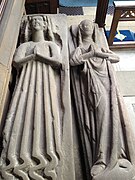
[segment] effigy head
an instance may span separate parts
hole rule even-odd
[[[94,23],[89,20],[85,20],[81,21],[81,23],[79,24],[79,28],[82,35],[88,36],[92,36],[93,35],[94,27]]]
[[[33,15],[29,15],[23,16],[21,25],[20,30],[20,43],[27,42],[31,40],[32,39],[32,35],[33,31],[36,32],[34,31],[39,31],[43,30],[45,39],[49,40],[53,40],[54,38],[52,25],[53,23],[51,22],[51,18],[49,16],[42,14],[35,14]]]
[[[46,19],[43,18],[43,16],[37,15],[33,16],[32,16],[30,20],[30,23],[32,30],[36,31],[41,30],[47,30],[48,23],[47,23]]]

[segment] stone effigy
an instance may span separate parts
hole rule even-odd
[[[127,180],[135,179],[135,149],[134,151],[135,143],[135,137],[133,133],[132,126],[128,118],[124,105],[123,100],[119,92],[115,78],[114,72],[111,63],[116,63],[119,61],[119,57],[109,50],[105,44],[104,41],[100,41],[103,34],[99,29],[98,25],[88,20],[84,20],[77,26],[70,26],[70,39],[69,44],[70,54],[71,76],[71,82],[73,93],[72,99],[74,99],[75,109],[74,107],[75,113],[74,118],[79,128],[81,143],[85,168],[85,173],[84,179],[91,180]]]
[[[24,179],[47,180],[65,180],[74,179],[74,171],[72,135],[71,114],[70,106],[69,72],[68,50],[67,45],[67,34],[66,17],[64,16],[52,15],[31,15],[29,16],[25,16],[22,23],[21,36],[21,41],[23,42],[17,49],[13,61],[14,65],[17,69],[18,73],[16,85],[9,110],[5,124],[5,127],[3,133],[3,147],[0,164],[1,178],[7,180]],[[63,29],[60,28],[63,24]]]
[[[88,20],[84,20],[77,26],[71,26],[69,36],[69,47],[70,59],[68,55],[68,37],[66,21],[65,15],[38,15],[24,16],[22,21],[20,37],[21,44],[17,49],[14,56],[13,63],[17,70],[17,79],[15,88],[5,123],[5,127],[3,131],[3,148],[0,159],[0,179],[9,180],[73,180],[77,179],[82,180],[131,180],[135,179],[135,137],[121,96],[118,89],[113,69],[111,63],[116,63],[120,60],[117,55],[110,51],[105,43],[102,31],[98,27],[98,25]],[[69,58],[71,69],[71,91],[70,91],[69,70]],[[72,93],[72,102],[70,102],[70,92]],[[71,106],[73,112],[71,117]]]

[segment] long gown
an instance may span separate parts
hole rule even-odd
[[[82,46],[78,46],[77,43],[79,37],[75,36],[71,28],[70,44],[69,44],[71,56],[70,62],[71,68],[71,86],[73,91],[72,94],[72,99],[74,100],[75,106],[74,112],[76,112],[74,116],[79,128],[82,150],[83,148],[83,153],[85,165],[85,173],[86,179],[92,179],[93,175],[92,176],[93,166],[95,170],[100,166],[105,168],[105,172],[108,169],[113,169],[118,163],[120,168],[121,167],[125,168],[125,172],[132,168],[132,165],[135,165],[135,140],[132,128],[124,105],[123,100],[119,92],[115,78],[114,71],[110,62],[105,58],[93,57],[86,59],[83,64],[80,60],[80,55],[88,52],[88,50],[83,48]],[[94,49],[98,47],[93,43],[90,47],[95,46]],[[104,175],[102,179],[106,179]]]
[[[4,131],[3,144],[3,149],[1,157],[1,170],[2,176],[5,180],[24,179],[33,179],[37,180],[52,179],[62,180],[63,178],[61,171],[62,163],[62,131],[64,112],[62,84],[61,71],[60,69],[55,69],[50,65],[32,60],[24,64],[20,72],[10,107],[7,117]],[[36,43],[31,41],[23,44],[18,48],[14,58],[23,58],[28,55],[33,54],[35,50],[40,54],[51,57],[51,47],[55,48],[59,50],[58,46],[55,43],[47,41],[41,42]]]

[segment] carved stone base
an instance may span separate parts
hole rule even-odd
[[[118,162],[113,169],[107,169],[98,175],[92,178],[92,180],[134,180],[135,178],[135,168],[128,160],[122,159],[118,161]]]

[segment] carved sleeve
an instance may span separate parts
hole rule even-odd
[[[48,43],[47,44],[48,48],[49,46],[49,55],[45,53],[40,50],[37,49],[36,56],[36,60],[37,60],[41,62],[52,66],[53,67],[61,67],[62,61],[62,55],[61,55],[59,47],[54,43],[50,42]],[[41,46],[40,48],[42,48]]]
[[[35,60],[35,55],[33,54],[26,56],[26,52],[29,45],[28,43],[24,43],[18,47],[16,51],[14,56],[13,65],[16,67],[20,67],[25,63],[31,60]]]
[[[75,66],[80,65],[84,63],[83,60],[82,53],[80,47],[77,47],[73,52],[71,55],[70,60],[70,64],[71,66]]]
[[[20,59],[24,58],[25,56],[27,47],[26,43],[22,44],[16,49],[16,51],[14,57],[14,62],[18,63]]]
[[[120,61],[120,59],[114,52],[109,49],[101,48],[101,50],[104,54],[108,55],[107,61],[108,60],[112,63],[116,63]]]

